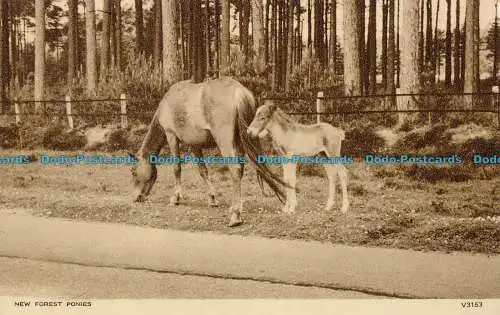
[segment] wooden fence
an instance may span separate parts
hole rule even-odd
[[[321,121],[321,117],[325,115],[331,115],[372,114],[377,113],[381,114],[398,113],[436,113],[456,112],[460,113],[478,113],[483,112],[492,113],[496,113],[498,126],[500,126],[500,92],[498,86],[492,86],[492,93],[471,94],[473,93],[466,94],[462,93],[458,94],[403,94],[399,93],[399,88],[395,95],[350,96],[325,96],[324,91],[318,91],[315,98],[279,97],[266,97],[265,100],[284,101],[295,101],[302,100],[311,103],[315,100],[315,111],[293,111],[287,113],[293,115],[315,115],[317,124]],[[421,108],[413,110],[400,110],[386,106],[382,109],[368,110],[327,110],[326,101],[330,100],[335,102],[344,101],[344,102],[355,99],[373,99],[377,98],[382,99],[384,104],[391,98],[395,100],[399,97],[428,97],[433,96],[440,97],[451,96],[466,97],[469,95],[486,96],[491,99],[489,108],[466,109],[460,108],[445,109],[435,108]],[[72,100],[70,96],[66,96],[64,100],[46,100],[41,103],[64,104],[67,123],[70,128],[74,128],[74,116],[106,116],[103,114],[73,114],[72,105],[75,102],[119,102],[120,108],[119,112],[120,120],[120,125],[123,129],[128,127],[128,116],[131,114],[128,109],[128,105],[131,100],[127,98],[125,94],[121,94],[119,99]],[[16,123],[21,123],[23,115],[34,115],[23,113],[21,104],[30,103],[37,103],[37,101],[27,101],[13,100],[14,113],[6,113],[6,115],[14,115]],[[148,114],[142,112],[139,114]]]

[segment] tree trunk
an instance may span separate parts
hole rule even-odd
[[[309,57],[312,57],[312,15],[311,0],[308,0],[308,16],[307,20],[308,24],[308,31],[307,44],[309,55]]]
[[[388,5],[387,0],[383,0],[382,5],[383,6],[382,11],[383,18],[382,21],[382,48],[381,59],[380,66],[381,64],[382,81],[382,85],[383,91],[386,91],[387,87],[387,31],[388,9]]]
[[[219,65],[220,61],[220,8],[220,0],[215,0],[214,6],[215,16],[215,28],[214,32],[215,36],[215,55],[214,57],[215,61],[215,65],[216,77],[219,77],[219,73],[220,69]]]
[[[266,67],[267,67],[269,61],[270,39],[269,41],[270,36],[269,35],[270,9],[270,5],[271,1],[267,0],[266,2],[264,16],[264,43],[265,41],[264,51]]]
[[[176,22],[175,24],[177,7],[176,0],[162,0],[162,26],[163,48],[163,59],[162,63],[163,67],[163,78],[167,85],[172,85],[180,79],[179,63],[177,51],[177,45],[171,43],[177,43],[176,32]]]
[[[205,24],[204,31],[205,29],[205,35],[204,39],[205,43],[205,56],[204,58],[206,63],[205,68],[208,74],[211,74],[211,36],[210,9],[210,5],[209,7],[210,2],[209,0],[205,0],[204,20]]]
[[[177,9],[178,25],[180,44],[180,50],[179,54],[180,62],[180,70],[181,74],[178,76],[183,79],[186,79],[186,75],[189,70],[187,65],[190,63],[186,61],[190,59],[189,58],[190,51],[189,46],[190,43],[189,34],[190,33],[186,34],[185,27],[185,6],[186,0],[182,0],[177,3]]]
[[[268,0],[272,1],[271,24],[271,46],[272,68],[272,89],[274,92],[277,88],[277,82],[278,78],[277,69],[278,53],[277,44],[278,43],[277,36],[277,0]]]
[[[361,87],[362,83],[361,79],[360,62],[360,32],[359,21],[360,15],[358,15],[359,9],[359,1],[346,1],[344,4],[344,51],[344,79],[345,95],[360,95],[362,90]]]
[[[296,9],[295,7],[296,13],[296,22],[297,26],[296,37],[296,63],[298,66],[301,62],[302,56],[302,45],[301,24],[301,10],[300,1],[296,1]]]
[[[110,19],[111,5],[110,0],[103,0],[103,14],[102,25],[101,48],[101,54],[100,71],[101,77],[108,68],[109,61],[110,39]]]
[[[436,72],[439,72],[440,64],[440,50],[441,52],[440,44],[438,36],[438,19],[440,7],[440,0],[437,0],[436,16],[435,23],[433,46],[434,46],[433,52],[432,65],[432,84],[436,84],[439,80],[439,76],[436,77]]]
[[[9,28],[8,26],[9,10],[7,1],[0,1],[0,24],[2,28],[0,44],[0,113],[6,112],[8,108],[7,100],[8,102],[7,88],[9,81],[10,74],[9,59],[9,41],[8,32]],[[39,70],[37,73],[37,64],[35,64],[35,89],[40,86],[36,84],[42,84],[42,91],[43,91],[43,76],[41,76],[41,80],[37,80],[40,74]],[[35,47],[35,60],[38,61],[39,46],[38,43],[39,38],[36,38]],[[36,7],[37,19],[39,16],[39,7]],[[44,4],[37,1],[36,5],[41,6]],[[7,36],[5,36],[5,30],[7,30]],[[36,30],[37,32],[40,28],[38,26]],[[43,92],[41,94],[40,100],[43,96]],[[39,22],[38,18],[36,22]],[[44,55],[42,55],[43,59]]]
[[[336,11],[337,1],[335,0],[330,0],[330,33],[329,46],[330,44],[329,53],[329,61],[330,69],[332,70],[333,74],[336,74],[336,70],[337,66],[336,64],[337,58],[336,50],[337,40],[336,23],[337,25],[336,16],[337,9]]]
[[[253,16],[252,27],[253,38],[254,62],[254,69],[258,75],[262,74],[265,70],[265,58],[264,49],[265,43],[264,41],[263,4],[262,0],[252,0],[252,12]]]
[[[420,72],[418,60],[418,44],[419,22],[419,8],[418,1],[412,0],[402,0],[402,10],[404,21],[402,24],[401,35],[401,94],[412,94],[419,93],[420,89]],[[398,110],[416,109],[416,105],[414,99],[410,97],[400,97],[398,101]],[[399,123],[402,123],[408,116],[404,114],[399,114]]]
[[[278,51],[279,55],[278,54],[279,59],[278,64],[279,65],[278,70],[279,77],[280,87],[283,87],[283,83],[285,82],[286,68],[286,39],[287,41],[286,34],[286,30],[285,25],[286,19],[285,15],[286,11],[286,5],[280,5],[279,8],[279,47]]]
[[[143,53],[144,49],[144,32],[143,11],[143,1],[141,0],[134,0],[135,4],[135,16],[136,38],[136,51],[138,54]]]
[[[322,65],[324,65],[323,48],[324,39],[323,30],[323,11],[324,5],[323,0],[315,0],[314,3],[314,53],[315,57],[319,60]]]
[[[451,85],[452,62],[452,45],[451,22],[451,0],[446,0],[447,2],[447,9],[446,32],[446,46],[445,51],[446,49],[445,58],[445,84],[448,89]]]
[[[221,71],[223,75],[229,75],[230,57],[230,5],[229,0],[222,0],[222,13],[221,38],[220,61],[220,65]]]
[[[86,49],[87,53],[86,58],[86,65],[87,87],[87,94],[90,96],[94,96],[96,87],[97,76],[96,53],[96,31],[95,4],[94,0],[86,0]]]
[[[15,82],[17,77],[18,50],[17,39],[17,21],[15,13],[15,9],[16,3],[11,3],[11,6],[9,10],[10,28],[10,60],[10,77],[11,87],[15,86]],[[9,30],[7,30],[6,36],[9,36]]]
[[[192,32],[192,42],[191,49],[193,50],[192,54],[191,65],[192,63],[193,76],[192,80],[196,83],[202,82],[205,78],[206,72],[206,68],[204,48],[205,49],[202,26],[203,28],[202,19],[201,0],[191,0],[190,3],[191,22],[190,24]]]
[[[250,55],[249,42],[249,35],[250,13],[250,0],[241,0],[240,17],[241,15],[240,22],[240,42],[242,51],[247,61]],[[252,25],[253,27],[253,22]]]
[[[364,69],[366,68],[365,62],[366,60],[365,37],[365,0],[355,0],[357,7],[356,6],[358,16],[357,21],[357,26],[359,34],[358,38],[359,44],[358,42],[359,47],[357,51],[359,56],[358,55],[359,65],[359,70],[360,74],[359,75],[361,87],[360,93],[366,93],[368,89],[365,89],[365,76],[368,72],[368,69]]]
[[[45,4],[44,0],[35,0],[35,55],[34,92],[34,96],[35,100],[43,100],[45,92]],[[42,103],[35,103],[35,112],[40,113],[42,109]]]
[[[288,12],[287,16],[288,20],[288,30],[287,37],[288,35],[287,47],[286,70],[285,91],[289,93],[290,87],[290,83],[292,71],[293,63],[292,55],[293,43],[293,34],[294,16],[293,12],[294,6],[294,0],[288,0]]]
[[[394,21],[395,17],[395,11],[394,0],[388,0],[388,37],[387,60],[387,83],[386,94],[393,94],[396,92],[394,83],[395,69],[395,25]],[[392,97],[391,99],[393,102],[394,100]]]
[[[400,44],[400,0],[397,0],[397,16],[396,37],[396,59],[397,63],[396,76],[396,87],[399,88],[400,86],[401,58],[401,54],[400,49],[401,51]]]
[[[432,38],[433,36],[432,32],[433,28],[432,23],[432,0],[427,0],[426,9],[426,16],[427,14],[426,23],[426,48],[425,61],[427,66],[429,66],[432,61],[433,51],[433,42]]]
[[[466,0],[465,31],[465,66],[464,89],[464,93],[478,93],[478,88],[479,74],[478,70],[479,64],[479,35],[478,28],[479,21],[478,17],[479,5],[478,0]],[[467,103],[468,108],[472,108],[472,98]]]
[[[367,72],[369,72],[369,93],[373,95],[376,93],[376,66],[377,68],[376,59],[376,34],[377,36],[376,29],[376,0],[370,0],[369,16],[368,39],[367,59],[369,60],[368,63]]]
[[[77,40],[78,35],[76,32],[76,25],[78,17],[77,14],[77,0],[68,0],[68,6],[69,10],[68,15],[68,76],[67,83],[70,87],[72,85],[75,78],[76,62],[76,53],[77,55],[75,44]]]
[[[461,44],[460,21],[460,0],[456,0],[456,12],[455,23],[454,46],[454,84],[458,90],[460,86],[461,76]]]
[[[498,64],[498,53],[499,55],[498,47],[499,49],[498,38],[498,0],[496,0],[495,3],[495,10],[494,31],[494,50],[493,52],[494,56],[492,74],[493,84],[496,85],[498,84],[497,80]]]
[[[116,24],[115,28],[116,44],[116,65],[121,71],[122,67],[122,29],[121,8],[121,0],[115,0],[115,8]]]
[[[155,65],[159,65],[162,59],[162,0],[155,0],[154,5],[154,18],[155,22],[154,31],[154,37],[153,58]]]
[[[328,12],[329,14],[328,4],[329,0],[323,0],[324,2],[324,16],[323,27],[322,25],[323,30],[324,40],[322,45],[323,49],[322,55],[323,57],[323,64],[326,68],[328,65],[328,60],[329,52],[328,50],[329,46],[328,41],[329,43],[328,36]]]
[[[419,0],[420,6],[420,11],[419,24],[420,22],[419,31],[419,57],[418,55],[420,69],[424,69],[424,60],[425,52],[424,54],[425,49],[424,36],[424,25],[425,9],[424,11],[425,6],[424,4],[426,0]]]
[[[115,0],[110,0],[110,23],[109,21],[110,29],[110,54],[109,52],[110,57],[109,61],[110,63],[109,67],[115,67],[116,65],[116,47],[117,39],[116,34],[117,36],[116,27],[116,15]]]

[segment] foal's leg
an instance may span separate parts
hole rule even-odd
[[[179,162],[177,164],[173,165],[175,178],[175,185],[174,196],[171,197],[170,202],[171,205],[178,205],[182,197],[181,180],[181,172],[180,153],[180,149],[179,140],[175,134],[166,132],[166,135],[170,150],[171,155],[175,156],[179,158]]]
[[[293,188],[287,187],[286,190],[286,195],[287,200],[282,210],[287,213],[293,213],[297,205],[296,193],[295,189],[296,183],[296,164],[290,163],[284,163],[283,166],[284,181],[289,184]]]
[[[336,189],[335,185],[337,173],[338,173],[338,166],[340,165],[330,164],[324,164],[324,167],[326,171],[329,183],[329,195],[325,210],[328,211],[332,209],[335,203]]]
[[[340,179],[342,190],[343,199],[342,206],[341,210],[343,214],[347,213],[349,206],[348,194],[347,189],[347,171],[344,165],[343,164],[339,164],[337,165],[338,169],[338,174]]]
[[[213,207],[217,207],[219,203],[218,202],[215,197],[215,190],[209,178],[208,174],[208,170],[205,163],[200,163],[198,164],[200,176],[202,177],[202,178],[206,187],[208,188],[209,206]],[[197,147],[192,149],[194,150],[193,151],[194,155],[198,157],[202,157],[202,149]]]

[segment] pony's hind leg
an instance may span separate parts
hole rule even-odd
[[[209,181],[208,171],[207,167],[205,163],[200,163],[198,164],[199,170],[200,176],[201,176],[204,182],[204,183],[208,189],[209,206],[214,207],[218,207],[219,203],[216,199],[215,194],[215,190],[210,180]],[[193,148],[193,153],[198,157],[202,157],[202,149],[200,148]]]
[[[179,140],[174,133],[166,133],[168,145],[169,144],[171,155],[175,156],[179,158],[179,162],[173,165],[174,170],[175,182],[175,187],[174,196],[171,197],[170,202],[171,205],[178,205],[182,197],[181,180],[181,170],[180,153],[180,149]]]

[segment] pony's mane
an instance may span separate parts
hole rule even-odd
[[[151,154],[158,154],[166,143],[166,137],[164,132],[158,121],[158,112],[156,112],[148,128],[148,130],[142,143],[138,151],[138,158],[147,158]]]

